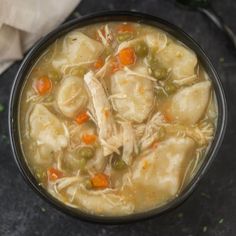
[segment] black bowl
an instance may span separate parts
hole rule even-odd
[[[94,222],[107,223],[125,223],[159,215],[172,209],[179,205],[190,195],[205,173],[218,151],[223,139],[226,127],[227,119],[227,112],[226,101],[222,85],[216,72],[207,56],[197,43],[192,38],[177,27],[168,22],[156,17],[136,12],[122,12],[104,12],[79,18],[71,21],[61,26],[50,33],[40,40],[31,50],[25,58],[15,78],[10,97],[9,112],[9,128],[11,145],[15,160],[18,166],[20,171],[28,184],[43,198],[52,205],[63,212],[76,217],[80,219]],[[39,185],[29,169],[25,160],[20,143],[18,126],[19,128],[19,103],[22,90],[28,73],[43,51],[59,37],[64,35],[73,29],[100,22],[105,22],[107,21],[125,21],[138,22],[157,27],[169,33],[181,41],[194,51],[211,79],[215,92],[218,105],[218,118],[215,136],[206,156],[201,166],[196,174],[180,195],[165,205],[149,211],[125,216],[117,216],[112,217],[106,216],[100,216],[89,214],[74,208],[67,206],[50,195],[44,188]]]

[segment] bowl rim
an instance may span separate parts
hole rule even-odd
[[[228,115],[226,99],[222,84],[216,71],[206,54],[201,48],[190,36],[177,26],[167,21],[155,16],[139,12],[125,11],[106,11],[87,15],[70,21],[60,26],[42,38],[33,46],[24,59],[15,77],[12,87],[10,95],[8,115],[8,122],[10,143],[14,158],[20,172],[25,180],[38,195],[57,209],[67,214],[86,221],[98,223],[115,224],[129,223],[135,221],[147,219],[154,216],[161,215],[175,208],[186,200],[197,186],[209,167],[216,155],[222,143],[226,128]],[[185,44],[195,52],[210,77],[214,87],[218,106],[218,118],[215,136],[206,156],[203,162],[195,175],[179,196],[171,200],[162,206],[144,212],[121,216],[106,216],[94,215],[68,206],[58,200],[46,191],[43,187],[39,185],[27,166],[20,143],[18,127],[18,118],[19,103],[22,90],[26,77],[33,65],[45,49],[58,38],[64,35],[74,29],[100,22],[108,22],[111,21],[125,21],[138,22],[159,28],[173,36]]]

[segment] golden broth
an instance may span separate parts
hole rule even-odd
[[[91,25],[73,31],[55,41],[42,55],[29,73],[20,102],[20,130],[22,147],[29,167],[40,184],[55,197],[64,203],[94,214],[105,215],[123,215],[146,211],[164,204],[178,195],[195,174],[202,161],[214,135],[217,116],[216,101],[213,89],[206,73],[197,60],[195,53],[167,33],[147,25],[132,23],[110,22],[108,23]]]

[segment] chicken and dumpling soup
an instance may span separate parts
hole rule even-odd
[[[39,183],[52,195],[65,204],[96,215],[126,215],[146,211],[163,205],[177,197],[196,173],[204,158],[214,136],[217,119],[217,105],[212,84],[194,52],[169,34],[161,30],[147,25],[129,22],[110,22],[101,24],[96,24],[73,30],[57,40],[45,50],[28,75],[20,101],[20,132],[22,148],[29,168]]]

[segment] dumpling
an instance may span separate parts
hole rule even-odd
[[[41,145],[49,148],[53,151],[59,151],[63,148],[67,146],[68,142],[68,134],[66,128],[55,115],[50,112],[45,106],[40,104],[36,104],[31,114],[29,119],[30,125],[30,136],[36,141],[37,145]]]
[[[178,92],[171,98],[169,110],[168,107],[166,112],[171,118],[179,123],[189,125],[194,124],[200,120],[205,113],[205,111],[209,102],[210,95],[211,89],[211,85],[210,81],[204,81],[185,88],[184,88]]]
[[[83,79],[80,78],[75,76],[70,76],[63,79],[58,90],[57,97],[57,103],[60,110],[64,115],[70,118],[72,118],[78,114],[80,112],[85,109],[88,101],[88,96],[84,87],[84,83]]]
[[[165,33],[161,32],[151,32],[143,36],[138,37],[138,38],[123,42],[119,45],[117,52],[118,52],[124,48],[129,47],[135,47],[138,43],[143,42],[145,42],[148,46],[148,47],[152,49],[156,49],[157,51],[158,52],[165,48],[167,43],[167,37]]]
[[[192,139],[188,138],[173,137],[166,140],[159,144],[154,151],[151,152],[146,156],[137,159],[133,167],[133,181],[137,188],[143,189],[147,197],[150,194],[155,194],[157,193],[159,197],[163,194],[168,198],[176,195],[181,185],[183,178],[181,174],[193,158],[193,154],[195,150],[195,144]]]
[[[196,67],[197,62],[197,58],[195,53],[189,49],[188,49],[184,46],[172,42],[168,44],[167,44],[165,48],[162,50],[156,55],[162,66],[169,69],[170,68],[172,73],[173,79],[179,79],[187,77],[194,75],[195,65]]]
[[[103,193],[103,191],[96,191],[95,193],[92,191],[81,190],[79,195],[78,193],[77,197],[78,199],[80,204],[87,210],[94,213],[101,215],[126,215],[131,214],[134,210],[134,205],[130,202],[127,201],[114,193]]]
[[[104,50],[104,46],[99,42],[93,39],[78,31],[73,31],[66,36],[63,43],[63,50],[60,56],[52,61],[52,65],[57,69],[60,69],[61,66],[66,65],[76,64],[87,63],[96,60],[103,51]]]
[[[114,74],[111,79],[111,89],[113,105],[115,110],[117,110],[120,115],[125,119],[135,122],[140,123],[144,121],[147,117],[150,112],[153,105],[154,95],[153,86],[153,82],[144,76],[148,76],[147,68],[143,67],[136,67],[134,70],[135,73],[128,73],[125,71],[119,71]]]

